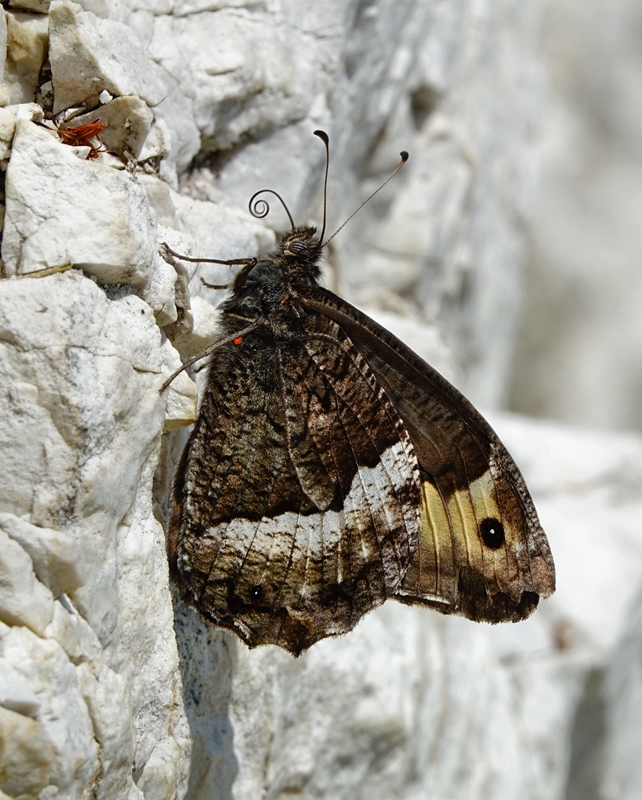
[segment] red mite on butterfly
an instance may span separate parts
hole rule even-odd
[[[273,643],[296,655],[323,638],[348,632],[368,612],[390,598],[479,621],[495,622],[524,620],[555,587],[555,569],[548,542],[519,468],[490,426],[464,396],[398,339],[353,306],[320,285],[319,259],[330,238],[324,242],[328,157],[324,185],[324,222],[320,237],[314,228],[296,227],[281,197],[271,189],[256,193],[250,200],[251,213],[263,218],[270,207],[256,196],[268,190],[283,203],[292,229],[279,237],[275,250],[260,257],[226,260],[183,257],[164,246],[165,251],[179,258],[241,267],[229,287],[231,294],[220,306],[220,335],[203,353],[190,359],[161,386],[162,392],[180,371],[213,352],[197,420],[181,458],[175,477],[168,541],[169,565],[186,601],[213,623],[232,631],[251,647]],[[323,141],[329,153],[327,134],[315,131]]]

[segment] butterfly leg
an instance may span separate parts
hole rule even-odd
[[[202,262],[207,263],[214,263],[232,266],[238,265],[241,266],[255,266],[258,260],[254,257],[235,259],[223,260],[211,258],[192,257],[178,253],[170,248],[165,242],[161,242],[161,250],[164,254],[168,254],[185,261],[196,263]]]
[[[223,338],[214,342],[202,351],[189,359],[165,381],[159,390],[159,394],[162,394],[178,375],[193,364],[209,355],[216,349],[227,344],[240,340],[246,335],[257,328],[265,322],[261,320],[229,336]]]

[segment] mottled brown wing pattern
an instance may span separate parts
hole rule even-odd
[[[177,471],[169,543],[170,558],[187,599],[215,623],[235,631],[248,645],[277,644],[297,654],[322,637],[349,631],[365,613],[399,590],[419,538],[421,497],[418,466],[409,437],[399,415],[364,360],[337,325],[319,314],[300,337],[285,341],[262,328],[218,351],[211,365],[199,416]]]
[[[318,287],[311,288],[302,302],[312,315],[322,314],[335,321],[362,355],[404,422],[421,467],[422,521],[419,545],[395,598],[403,602],[427,604],[444,613],[458,613],[473,619],[494,622],[520,620],[530,615],[541,597],[548,597],[555,589],[555,570],[548,542],[521,474],[503,444],[477,410],[437,372],[385,329],[332,293]]]

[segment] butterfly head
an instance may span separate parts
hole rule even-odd
[[[322,249],[322,245],[315,228],[307,227],[300,227],[281,235],[277,243],[277,247],[272,255],[274,261],[282,267],[284,278],[290,283],[305,283],[316,282],[320,274],[318,263]]]
[[[270,318],[274,320],[278,317],[289,314],[288,298],[297,294],[297,289],[317,285],[321,273],[318,262],[323,249],[315,228],[302,227],[294,229],[280,236],[274,249],[246,267],[238,273],[232,285],[232,296],[223,304],[222,309],[247,318]]]

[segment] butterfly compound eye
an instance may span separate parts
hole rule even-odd
[[[292,255],[304,257],[309,254],[309,250],[308,246],[305,242],[298,240],[294,240],[288,244],[287,249]]]
[[[488,548],[493,550],[498,549],[505,543],[505,534],[503,525],[496,518],[486,518],[481,523],[479,529],[481,538],[483,542]]]

